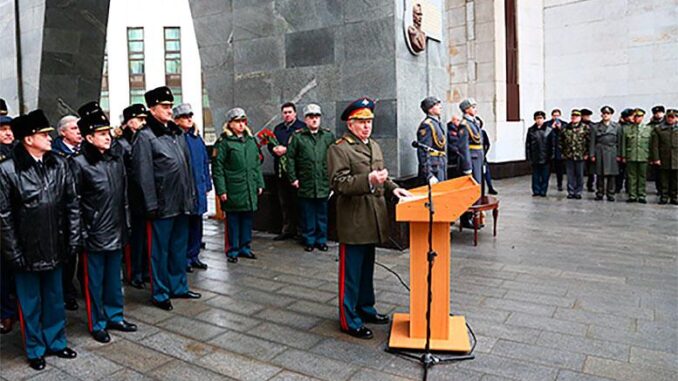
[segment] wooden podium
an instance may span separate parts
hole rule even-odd
[[[431,189],[435,213],[433,221],[433,250],[437,253],[432,271],[431,335],[430,349],[436,351],[469,352],[471,347],[464,316],[450,316],[450,223],[454,221],[480,198],[480,187],[470,175],[434,184]],[[401,201],[396,207],[396,221],[410,223],[410,314],[394,313],[388,348],[423,350],[426,342],[426,324],[428,263],[427,259],[428,245],[429,212],[426,206],[428,199],[427,186],[409,190],[416,196]]]

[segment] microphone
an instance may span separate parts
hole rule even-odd
[[[437,149],[431,147],[427,145],[420,143],[416,140],[411,143],[411,144],[413,148],[421,149],[427,152],[444,152]]]

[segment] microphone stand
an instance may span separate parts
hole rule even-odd
[[[426,337],[424,350],[422,355],[418,357],[403,351],[386,348],[387,351],[402,355],[419,361],[422,365],[424,369],[423,380],[427,380],[429,369],[439,363],[443,363],[474,359],[473,350],[466,355],[456,356],[444,359],[434,356],[430,349],[431,341],[431,315],[432,293],[432,274],[434,262],[437,254],[433,249],[433,223],[435,211],[432,195],[432,190],[431,179],[433,175],[430,171],[430,162],[431,152],[437,152],[439,151],[425,145],[420,145],[415,148],[422,149],[426,152],[425,164],[427,183],[427,201],[425,205],[429,212],[428,227],[428,243],[427,260],[428,264],[427,283],[426,333]]]

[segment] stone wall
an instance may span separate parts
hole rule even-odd
[[[373,136],[382,144],[390,172],[397,177],[416,173],[416,157],[409,145],[418,121],[424,117],[418,107],[420,100],[426,96],[426,74],[423,55],[416,58],[406,51],[402,22],[403,2],[398,0],[259,0],[255,1],[198,0],[190,2],[209,96],[216,124],[223,125],[225,112],[236,105],[246,109],[253,130],[275,126],[280,120],[280,105],[286,101],[294,101],[300,108],[311,102],[319,103],[323,110],[323,125],[340,135],[346,130],[338,117],[349,102],[361,96],[368,96],[378,100]],[[444,45],[433,42],[429,60],[438,68],[429,72],[434,91],[442,96],[448,80],[444,70],[446,59]],[[271,160],[266,160],[266,173],[271,171]]]
[[[24,112],[35,108],[42,108],[54,125],[60,116],[73,112],[84,102],[99,99],[109,1],[92,0],[58,1],[18,0],[21,59],[21,80],[23,91],[23,104],[22,108]],[[18,114],[19,110],[17,61],[18,57],[17,46],[14,42],[16,34],[14,11],[14,2],[6,1],[1,3],[0,21],[1,39],[4,51],[0,60],[0,81],[2,92],[1,96],[6,98],[13,114]]]
[[[609,104],[619,111],[626,107],[640,106],[647,110],[656,104],[677,105],[678,101],[678,33],[678,8],[675,1],[652,0],[545,0],[544,18],[545,26],[545,92],[547,108],[561,107],[564,111],[574,107],[589,107],[597,113],[601,105]]]

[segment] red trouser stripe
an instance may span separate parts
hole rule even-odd
[[[26,338],[25,327],[25,323],[21,306],[20,302],[17,297],[17,303],[19,316],[20,328],[23,341],[24,350],[26,350]]]
[[[153,293],[153,285],[152,262],[152,223],[151,221],[147,221],[147,251],[149,271],[149,277],[150,289],[152,295]]]
[[[128,243],[124,248],[125,271],[127,281],[131,281],[132,280],[132,276],[131,255],[131,244]]]
[[[340,325],[343,330],[348,330],[349,328],[346,319],[344,308],[345,281],[345,245],[340,243],[339,250],[339,276],[338,280],[339,290],[339,305]]]
[[[83,265],[85,296],[86,307],[87,313],[89,333],[93,331],[92,311],[91,300],[91,296],[89,286],[88,254],[87,251],[83,251],[82,257],[83,261],[82,267]]]

